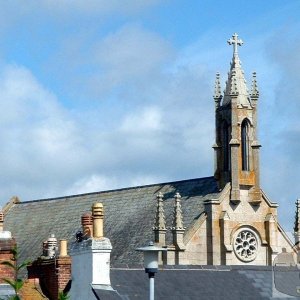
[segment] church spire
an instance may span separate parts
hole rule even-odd
[[[238,39],[238,35],[236,33],[226,42],[230,45],[233,45],[233,55],[232,60],[230,66],[230,70],[228,75],[228,79],[226,85],[224,99],[222,105],[229,105],[232,101],[236,101],[238,106],[249,106],[251,105],[246,84],[246,81],[244,76],[244,72],[241,66],[241,62],[238,55],[238,46],[243,46],[243,41],[240,39]]]
[[[229,182],[231,188],[230,199],[232,203],[237,204],[241,201],[240,192],[243,188],[249,195],[249,202],[257,206],[261,201],[261,195],[259,179],[259,149],[260,145],[257,138],[257,102],[259,95],[256,78],[256,73],[253,74],[251,90],[249,94],[240,60],[238,51],[238,47],[243,45],[243,42],[236,33],[226,42],[233,47],[233,53],[223,98],[221,103],[219,91],[220,82],[218,74],[216,80],[214,97],[216,104],[215,110],[216,120],[216,141],[213,147],[216,153],[215,157],[216,161],[215,176],[219,183],[221,189]]]

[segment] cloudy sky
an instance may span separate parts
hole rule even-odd
[[[270,199],[280,204],[279,219],[287,230],[292,229],[294,214],[294,202],[300,195],[300,165],[298,156],[300,152],[300,36],[300,2],[296,0],[250,1],[204,0],[200,1],[168,0],[84,0],[16,0],[0,2],[0,168],[0,197],[2,206],[15,194],[22,201],[138,185],[208,176],[213,174],[214,113],[213,86],[216,72],[220,71],[224,85],[233,50],[225,42],[236,31],[245,42],[239,50],[246,78],[250,83],[252,71],[257,71],[261,97],[259,101],[259,137],[262,145],[261,156],[262,186]]]

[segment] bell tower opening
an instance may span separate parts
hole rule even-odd
[[[230,133],[230,128],[227,122],[225,121],[224,120],[222,127],[223,146],[223,165],[224,171],[230,171],[230,149],[229,145],[230,137],[229,139]]]
[[[249,129],[250,125],[248,120],[246,119],[242,122],[241,129],[241,144],[242,164],[242,170],[245,171],[250,171],[250,154]]]

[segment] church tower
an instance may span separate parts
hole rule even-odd
[[[228,45],[233,45],[233,55],[224,93],[221,92],[220,74],[218,72],[216,76],[214,98],[215,102],[216,140],[213,147],[215,150],[215,177],[219,184],[219,188],[223,189],[225,185],[230,184],[230,201],[237,205],[241,200],[241,191],[248,190],[251,204],[258,205],[261,201],[261,196],[259,174],[259,153],[260,145],[257,138],[257,104],[259,96],[255,71],[253,74],[252,85],[249,93],[238,53],[238,46],[242,46],[243,42],[236,33],[228,41]]]

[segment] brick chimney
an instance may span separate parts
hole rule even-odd
[[[13,257],[12,250],[16,247],[16,243],[14,237],[13,239],[10,231],[3,231],[4,215],[2,209],[0,212],[0,262],[5,261],[9,261],[14,264],[17,263],[12,259]],[[0,264],[0,283],[4,283],[4,282],[3,278],[8,279],[14,279],[14,273],[12,269],[7,266],[3,265]]]
[[[29,282],[35,283],[36,281],[40,283],[41,288],[43,292],[49,299],[53,300],[57,300],[59,292],[68,290],[71,277],[71,259],[67,252],[67,240],[60,240],[60,251],[58,255],[57,250],[57,240],[53,234],[51,234],[47,241],[43,243],[43,254],[29,266],[27,267],[28,271],[28,276]]]
[[[93,290],[100,288],[105,290],[114,292],[111,286],[110,277],[110,255],[112,247],[109,239],[103,236],[103,207],[102,203],[95,203],[92,207],[93,233],[91,237],[80,239],[73,243],[70,251],[72,259],[72,286],[70,292],[70,298],[73,300],[83,300],[81,299],[90,300],[95,299]]]
[[[87,212],[82,215],[81,220],[82,228],[83,238],[89,238],[93,236],[93,219],[92,214],[91,212]]]

